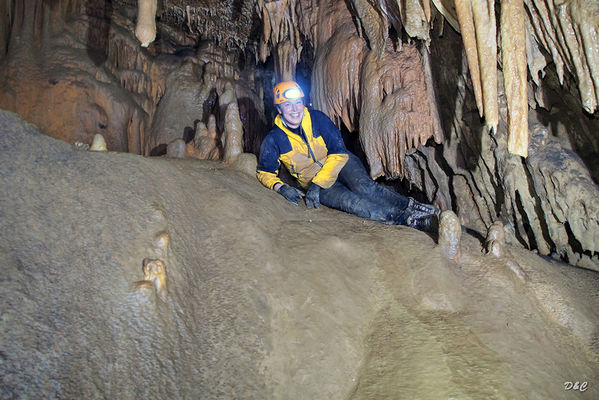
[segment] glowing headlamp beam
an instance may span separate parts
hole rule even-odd
[[[283,94],[284,98],[289,99],[291,100],[296,99],[303,97],[301,91],[297,88],[289,88],[291,89],[287,89]]]

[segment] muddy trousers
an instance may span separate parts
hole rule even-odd
[[[353,154],[349,152],[349,160],[340,172],[337,180],[329,189],[320,189],[320,201],[324,206],[344,211],[365,218],[395,225],[406,225],[409,213],[406,209],[409,202],[408,198],[393,191],[371,179],[359,158]]]

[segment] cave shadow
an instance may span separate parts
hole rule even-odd
[[[441,35],[440,21],[433,28],[431,35],[439,36],[430,43],[431,58],[435,61],[431,63],[432,76],[443,134],[443,144],[445,151],[456,151],[456,166],[461,169],[471,171],[475,169],[482,151],[482,144],[481,139],[484,126],[484,121],[479,115],[475,100],[461,37],[447,24],[443,28]],[[451,130],[459,110],[462,116],[460,121],[464,133],[458,143],[452,143]],[[452,172],[450,167],[446,162],[438,165],[450,176]],[[462,109],[458,110],[458,101],[461,97],[463,102]]]
[[[594,183],[599,185],[599,138],[592,133],[599,131],[599,111],[591,115],[583,109],[576,86],[571,77],[565,76],[564,85],[560,85],[553,63],[547,69],[542,85],[543,89],[540,94],[543,98],[543,102],[549,108],[545,108],[540,105],[534,109],[534,115],[540,124],[547,128],[550,135],[561,141],[567,139],[571,148],[582,161],[588,170]]]
[[[113,8],[112,1],[108,0],[87,0],[85,7],[85,14],[88,19],[88,26],[86,44],[86,52],[95,65],[99,67],[105,62],[108,56],[108,48],[111,19],[113,12]]]

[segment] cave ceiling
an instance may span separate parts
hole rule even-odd
[[[489,128],[496,130],[498,122],[498,67],[488,60],[497,60],[501,70],[508,111],[509,148],[511,153],[526,156],[528,145],[528,124],[527,119],[528,99],[527,86],[528,76],[538,87],[549,62],[553,62],[561,84],[570,76],[576,81],[583,109],[591,115],[596,112],[599,101],[599,39],[597,34],[599,17],[599,2],[583,0],[387,0],[356,0],[337,2],[310,0],[289,0],[169,1],[157,0],[156,15],[158,20],[199,40],[210,39],[230,50],[234,49],[258,53],[261,62],[274,53],[277,79],[290,79],[294,77],[296,66],[307,43],[313,47],[323,44],[333,29],[331,25],[348,16],[338,10],[346,7],[359,33],[365,37],[370,48],[381,56],[392,34],[397,42],[417,40],[430,44],[433,21],[437,16],[461,34],[467,58],[478,110]],[[116,3],[133,5],[131,1],[120,0]]]

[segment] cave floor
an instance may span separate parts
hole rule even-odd
[[[1,397],[92,398],[461,399],[595,399],[599,397],[599,274],[548,259],[512,246],[507,257],[497,259],[483,255],[481,237],[464,231],[460,263],[445,259],[430,236],[407,227],[387,226],[325,208],[317,211],[294,206],[264,187],[250,174],[212,162],[145,157],[113,152],[87,152],[40,134],[11,113],[0,112],[0,212],[2,276],[0,283]],[[143,280],[142,259],[162,259],[166,264],[167,289],[161,292]],[[528,278],[522,282],[509,267],[517,263]]]

